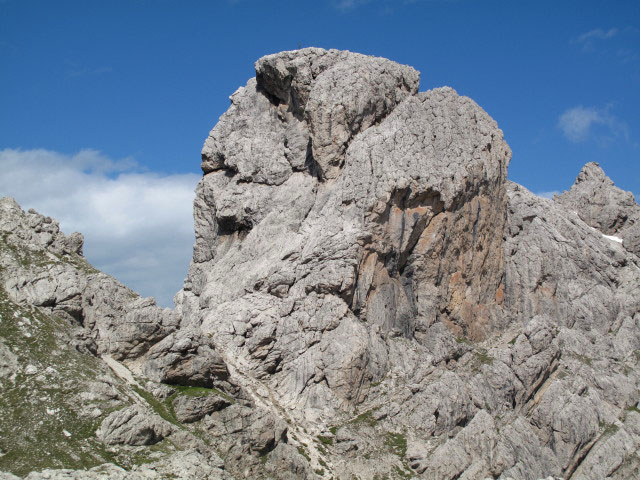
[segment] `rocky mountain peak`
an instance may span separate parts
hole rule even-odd
[[[613,183],[606,175],[604,171],[597,162],[590,162],[585,164],[578,175],[576,179],[576,183],[585,182],[591,182],[602,183],[610,185],[613,185]]]
[[[0,233],[4,236],[6,242],[10,236],[22,242],[33,245],[40,249],[44,249],[59,255],[70,255],[74,254],[82,256],[82,252],[84,240],[82,234],[76,232],[66,237],[60,230],[59,223],[50,217],[46,217],[31,209],[25,214],[14,198],[4,197],[0,199],[0,215],[2,220]]]
[[[417,92],[419,85],[419,73],[412,68],[384,59],[343,51],[308,48],[265,56],[256,62],[256,77],[231,97],[233,107],[212,131],[204,145],[202,168],[206,172],[222,167],[237,171],[246,178],[267,183],[282,183],[295,170],[301,170],[310,160],[306,157],[313,155],[317,174],[323,178],[335,178],[342,164],[346,147],[353,137],[384,118],[402,99]],[[279,117],[281,122],[257,121],[260,117]],[[254,159],[257,154],[266,156],[258,165]]]
[[[555,200],[566,207],[576,212],[585,223],[607,235],[619,237],[630,251],[640,254],[640,207],[636,202],[633,193],[618,189],[597,163],[591,162],[584,166],[570,190],[556,197]]]
[[[33,469],[106,465],[86,472],[46,470],[28,478],[194,478],[303,478],[572,479],[631,478],[639,471],[640,423],[640,259],[637,248],[638,206],[630,195],[614,186],[597,164],[586,164],[573,188],[552,200],[541,198],[506,179],[511,152],[496,122],[472,100],[445,86],[418,93],[419,75],[414,69],[383,59],[342,51],[311,48],[266,56],[255,62],[256,75],[230,97],[231,105],[211,131],[202,149],[202,176],[194,201],[195,245],[189,273],[173,310],[162,309],[87,265],[77,248],[67,247],[54,221],[23,211],[10,199],[0,202],[0,227],[15,234],[3,235],[1,323],[24,328],[27,309],[41,316],[38,325],[57,325],[62,332],[55,350],[74,354],[72,372],[94,396],[74,392],[65,417],[84,419],[68,438],[59,427],[56,442],[73,437],[72,449],[90,452],[82,461],[40,458]],[[56,377],[28,374],[45,369],[47,358],[29,344],[6,335],[0,344],[0,380],[18,402]],[[24,452],[29,449],[29,437],[20,437],[20,449],[11,445],[11,434],[0,434],[0,467],[25,476]],[[44,429],[49,396],[30,396],[30,427]],[[27,261],[21,252],[53,249],[59,254],[46,263]],[[0,419],[9,418],[17,403],[0,403]],[[92,368],[79,375],[81,357]]]

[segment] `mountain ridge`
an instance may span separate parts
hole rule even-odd
[[[639,471],[640,401],[640,259],[637,249],[640,207],[593,163],[585,166],[572,189],[549,201],[506,179],[511,153],[496,122],[472,100],[446,87],[419,92],[419,72],[388,60],[334,50],[311,48],[266,56],[256,62],[256,77],[231,95],[231,105],[204,142],[201,178],[194,203],[195,245],[189,273],[173,310],[162,309],[85,264],[80,235],[63,236],[53,219],[22,211],[12,200],[1,200],[2,285],[12,309],[24,306],[56,321],[68,337],[59,347],[92,359],[105,380],[96,384],[79,382],[80,390],[119,392],[94,398],[96,417],[79,409],[69,417],[93,418],[79,442],[91,455],[94,471],[29,473],[24,464],[11,463],[10,433],[0,434],[0,468],[32,478],[186,478],[565,478],[631,478]],[[2,349],[3,388],[16,389],[27,373],[17,350]],[[81,464],[42,461],[33,470]],[[37,373],[25,392],[39,388]]]

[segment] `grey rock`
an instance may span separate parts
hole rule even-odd
[[[143,408],[139,406],[132,406],[112,413],[105,418],[96,432],[96,435],[100,441],[110,445],[116,444],[135,445],[151,445],[157,443],[170,434],[173,428],[170,424],[156,415],[150,414]]]
[[[628,250],[640,256],[640,208],[631,192],[623,191],[614,185],[597,163],[591,162],[584,166],[570,190],[554,197],[554,201],[576,212],[584,222],[606,235],[620,237]]]
[[[177,328],[178,319],[173,311],[157,307],[154,300],[150,298],[143,299],[111,277],[95,270],[82,256],[82,237],[78,233],[67,236],[60,232],[57,222],[34,211],[24,212],[13,199],[3,197],[0,201],[0,245],[5,253],[2,258],[2,266],[6,271],[2,278],[2,286],[13,301],[23,304],[36,306],[58,316],[63,317],[83,328],[79,331],[78,345],[101,354],[109,354],[119,359],[139,357],[153,344]]]
[[[112,413],[102,423],[97,437],[116,446],[148,444],[168,436],[185,451],[127,473],[149,477],[197,468],[191,475],[221,475],[220,451],[226,473],[241,478],[369,478],[404,475],[438,479],[634,478],[638,471],[640,376],[640,258],[635,245],[639,206],[594,164],[585,166],[572,190],[550,201],[506,180],[510,151],[497,124],[471,100],[446,87],[418,93],[418,72],[386,60],[335,50],[307,49],[266,56],[256,63],[256,76],[231,96],[231,106],[207,137],[202,153],[203,178],[197,188],[194,211],[196,241],[190,269],[173,311],[159,309],[105,275],[81,269],[79,239],[66,240],[49,218],[22,212],[13,201],[2,200],[4,286],[13,301],[63,315],[77,326],[77,348],[118,358],[138,376],[146,376],[149,393],[167,404],[183,428],[175,429],[140,404]],[[217,388],[225,393],[198,397],[180,395],[156,383]],[[42,260],[26,269],[17,250],[24,247]],[[133,397],[134,375],[120,375],[131,384],[119,387]],[[90,400],[104,405],[110,399],[108,388]],[[204,431],[206,443],[191,432]]]
[[[202,336],[183,334],[179,336],[173,334],[166,337],[149,351],[145,371],[148,377],[159,382],[191,386],[211,387],[220,382],[228,379],[229,373],[226,365],[220,356],[204,340]]]
[[[302,116],[308,125],[311,136],[312,153],[323,178],[335,178],[339,173],[344,161],[344,154],[349,143],[356,134],[379,122],[387,115],[405,98],[416,93],[419,85],[419,73],[412,68],[400,65],[385,59],[369,57],[349,52],[329,51],[314,48],[293,52],[285,52],[261,58],[256,64],[258,84],[284,104],[287,109]]]
[[[33,472],[23,478],[28,480],[160,480],[168,478],[190,480],[228,480],[234,478],[224,472],[222,462],[215,453],[208,457],[194,451],[188,452],[179,452],[171,455],[164,459],[148,464],[137,466],[129,471],[111,464],[105,464],[86,470],[54,469],[48,469],[41,472]],[[10,474],[0,473],[0,480],[14,480],[20,478]]]
[[[0,341],[0,379],[5,380],[13,380],[18,370],[18,358],[4,343]]]
[[[215,394],[204,396],[178,396],[173,402],[174,411],[178,420],[183,423],[191,423],[202,419],[207,415],[225,408],[232,404],[229,401]]]

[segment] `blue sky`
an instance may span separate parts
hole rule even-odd
[[[176,245],[172,271],[149,258],[140,265],[136,247],[150,253],[151,244],[138,246],[136,225],[144,221],[149,207],[158,230],[189,215],[189,191],[198,179],[200,150],[206,135],[229,104],[228,96],[254,74],[253,62],[264,54],[307,46],[345,49],[384,57],[416,67],[422,74],[421,90],[447,85],[474,99],[497,121],[513,151],[510,178],[537,193],[568,189],[584,162],[598,161],[619,187],[640,193],[640,1],[601,1],[343,0],[291,1],[99,0],[65,1],[0,0],[0,166],[5,172],[0,195],[13,195],[26,207],[33,206],[62,219],[64,229],[88,227],[86,253],[99,266],[168,304],[169,292],[177,290],[186,271],[191,244],[190,223],[173,241]],[[138,211],[139,221],[106,244],[93,248],[100,229],[70,212],[69,189],[85,205],[103,198],[120,201],[122,212]],[[177,206],[155,204],[157,189],[164,189]],[[95,189],[88,193],[68,180],[79,174]],[[71,173],[66,177],[42,172],[50,165]],[[126,183],[136,190],[123,195],[120,189]],[[165,286],[158,283],[162,275],[172,279]],[[138,278],[146,267],[153,278]],[[119,200],[130,196],[135,208]],[[112,222],[107,213],[99,220]],[[100,187],[113,192],[110,198]]]

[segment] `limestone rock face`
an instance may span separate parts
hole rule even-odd
[[[447,88],[417,94],[418,74],[413,69],[384,60],[343,52],[307,49],[265,57],[256,63],[257,78],[232,96],[232,106],[212,131],[203,148],[203,176],[195,204],[197,238],[191,272],[179,301],[183,325],[194,325],[210,336],[229,364],[239,364],[270,384],[285,405],[304,407],[299,412],[311,416],[362,401],[367,383],[379,379],[396,366],[388,353],[387,338],[399,336],[424,344],[430,342],[430,328],[443,321],[458,335],[481,339],[500,324],[494,314],[501,300],[504,265],[501,231],[506,217],[505,181],[510,152],[496,124],[474,102]],[[283,165],[275,176],[274,167]]]
[[[2,282],[10,303],[64,318],[76,330],[72,347],[88,357],[96,353],[117,378],[78,397],[104,405],[95,439],[121,454],[171,450],[149,466],[130,464],[127,473],[106,465],[111,478],[212,478],[345,479],[394,478],[457,479],[625,479],[640,475],[640,267],[638,248],[639,208],[631,195],[616,188],[595,163],[586,165],[571,190],[549,201],[506,179],[511,153],[497,124],[476,103],[447,87],[418,92],[419,74],[410,67],[355,53],[312,48],[266,56],[256,62],[256,76],[231,96],[231,105],[205,140],[194,208],[196,242],[190,269],[173,311],[161,309],[90,267],[82,260],[80,236],[63,236],[52,219],[23,211],[11,200],[1,200]],[[0,341],[0,382],[13,387],[21,378],[38,379],[43,363],[26,364],[7,340]],[[39,470],[32,478],[79,478],[76,471]],[[0,434],[0,470],[5,444]]]
[[[28,480],[163,480],[168,478],[184,480],[230,480],[234,478],[224,471],[222,460],[214,454],[208,457],[194,451],[175,453],[161,460],[137,466],[130,470],[125,469],[112,464],[105,464],[85,470],[57,469],[48,469],[41,472],[33,472],[24,478]],[[0,480],[15,480],[21,478],[13,475],[0,473]]]
[[[596,162],[585,165],[579,174],[570,190],[560,195],[556,196],[554,200],[577,213],[584,222],[606,235],[620,237],[623,241],[624,246],[630,251],[640,256],[640,207],[635,201],[633,194],[617,188]]]
[[[226,365],[220,356],[207,343],[203,337],[182,335],[178,337],[174,333],[153,346],[149,352],[145,372],[148,377],[159,382],[189,386],[204,387],[211,387],[228,379],[229,373]]]
[[[133,406],[113,413],[106,417],[96,432],[97,437],[103,442],[107,444],[148,445],[155,444],[171,433],[172,429],[171,425],[160,418],[150,414],[142,408],[138,406]]]
[[[181,396],[176,399],[173,404],[177,419],[184,423],[191,423],[201,419],[214,412],[222,410],[230,405],[229,401],[221,397],[214,395],[210,395],[205,397],[197,397]]]
[[[151,298],[144,299],[111,277],[94,269],[82,256],[82,236],[76,233],[66,236],[60,232],[58,222],[34,211],[24,212],[12,198],[1,198],[0,203],[0,225],[2,264],[5,273],[1,279],[3,288],[15,302],[39,307],[51,313],[68,319],[80,327],[78,343],[99,354],[107,354],[119,358],[136,358],[176,328],[179,321],[174,312],[157,307]]]

